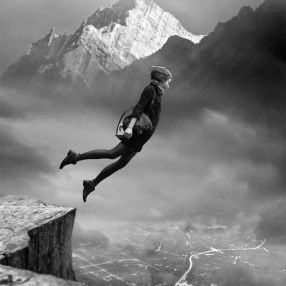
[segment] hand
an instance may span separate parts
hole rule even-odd
[[[133,133],[132,128],[128,127],[124,132],[124,137],[128,139],[130,139],[132,137]]]

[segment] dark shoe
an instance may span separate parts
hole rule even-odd
[[[95,184],[93,180],[84,180],[83,183],[84,188],[83,191],[83,201],[86,202],[87,196],[92,192],[95,190]]]
[[[78,154],[72,150],[68,150],[70,151],[68,152],[66,157],[63,160],[60,165],[60,169],[61,169],[65,166],[70,164],[74,164],[74,166],[77,162]]]

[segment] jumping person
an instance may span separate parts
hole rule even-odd
[[[71,150],[67,153],[67,155],[60,164],[60,169],[69,164],[75,164],[79,161],[90,159],[114,159],[120,157],[117,161],[105,167],[94,180],[83,180],[83,201],[86,202],[87,196],[94,191],[96,186],[103,180],[113,174],[113,173],[126,166],[135,155],[142,150],[143,145],[151,138],[157,126],[159,119],[161,108],[161,97],[169,87],[169,84],[172,79],[172,75],[170,71],[163,67],[153,66],[151,70],[151,81],[149,85],[145,87],[137,104],[133,110],[129,124],[124,132],[124,137],[122,138],[120,143],[110,150],[102,149],[97,149],[84,153],[77,153]],[[152,123],[153,127],[152,129],[139,134],[133,128],[137,120],[139,119],[143,112],[148,115]]]

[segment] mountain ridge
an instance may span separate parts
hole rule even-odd
[[[9,79],[18,78],[22,78],[24,82],[31,80],[37,81],[42,78],[50,79],[54,77],[57,78],[68,79],[74,82],[81,80],[89,89],[93,89],[93,80],[101,73],[107,73],[124,68],[136,60],[149,56],[162,47],[170,36],[175,35],[186,38],[195,42],[199,42],[203,36],[196,36],[186,31],[178,20],[169,13],[164,11],[152,0],[121,0],[111,6],[106,8],[100,8],[85,21],[81,25],[72,35],[57,35],[54,28],[43,38],[31,44],[31,46],[27,54],[23,56],[5,72],[2,77],[2,82],[8,83]]]
[[[104,88],[97,93],[96,98],[102,98],[108,94],[112,94],[117,105],[122,101],[127,102],[130,95],[138,96],[142,87],[142,81],[147,82],[152,65],[160,65],[168,67],[173,72],[173,79],[168,95],[169,104],[166,108],[166,113],[175,118],[186,115],[191,118],[199,116],[205,109],[209,109],[228,112],[233,116],[243,117],[250,121],[254,121],[259,124],[271,124],[274,130],[281,130],[286,121],[283,111],[286,106],[286,88],[285,84],[286,74],[286,43],[284,35],[286,34],[286,2],[279,0],[267,0],[265,4],[254,10],[250,8],[242,8],[237,16],[226,22],[218,24],[212,33],[205,37],[199,44],[195,45],[184,39],[174,36],[169,38],[165,45],[157,52],[147,58],[136,61],[121,71],[114,71],[107,79],[101,78],[101,84]],[[129,90],[128,96],[124,97],[124,90]],[[177,115],[177,110],[181,110],[182,115]]]
[[[170,36],[167,41],[158,51],[147,57],[136,60],[124,68],[107,73],[99,73],[97,77],[93,79],[93,86],[90,90],[82,80],[73,83],[61,81],[51,73],[51,79],[47,78],[42,81],[37,80],[39,91],[46,94],[60,96],[64,94],[74,99],[85,100],[90,106],[96,106],[99,101],[112,109],[125,108],[134,102],[142,90],[144,84],[150,80],[150,70],[153,65],[165,66],[170,69],[173,75],[173,80],[169,91],[170,97],[166,112],[173,118],[179,118],[176,110],[180,109],[182,114],[191,118],[199,116],[206,109],[219,110],[223,109],[234,116],[243,117],[261,124],[270,124],[273,129],[283,130],[286,120],[283,115],[286,104],[285,96],[286,92],[285,80],[286,76],[286,17],[286,2],[282,0],[267,0],[255,10],[244,6],[237,15],[225,23],[219,23],[209,35],[203,38],[199,44],[195,44],[188,40],[177,36]],[[12,84],[15,85],[15,77],[12,77]]]

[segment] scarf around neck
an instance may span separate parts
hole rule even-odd
[[[152,79],[154,80],[151,80],[150,84],[151,84],[157,87],[158,93],[160,96],[164,94],[164,89],[162,87],[160,82],[156,80]]]

